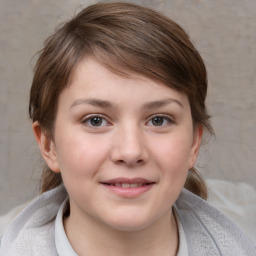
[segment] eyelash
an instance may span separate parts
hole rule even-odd
[[[164,124],[158,125],[151,124],[150,126],[159,127],[163,127],[174,123],[174,120],[169,116],[160,114],[156,114],[156,115],[149,117],[151,118],[147,121],[147,125],[149,122],[153,122],[154,118],[159,118],[163,119]]]
[[[90,127],[92,127],[96,128],[104,126],[104,127],[109,125],[110,123],[105,116],[98,114],[94,114],[92,115],[86,116],[86,117],[82,119],[82,124],[84,124]],[[168,116],[160,114],[156,114],[156,115],[150,117],[150,118],[146,123],[147,125],[157,127],[161,127],[166,126],[170,124],[174,123],[173,119]],[[99,125],[94,125],[90,122],[92,122],[94,117],[99,119]],[[154,119],[155,119],[160,118],[161,119],[159,120],[163,122],[158,125],[153,125]],[[105,123],[103,126],[102,123]],[[93,121],[98,121],[96,120],[95,120]],[[148,123],[152,122],[151,123],[151,124]],[[154,120],[156,121],[158,120]],[[89,121],[90,123],[88,123]]]
[[[110,123],[105,116],[103,116],[99,114],[93,114],[95,115],[90,115],[85,117],[85,118],[82,119],[82,124],[84,124],[90,127],[95,127],[93,128],[102,127],[102,125],[101,126],[102,122],[106,122],[106,124],[104,125],[103,126],[105,126],[109,125]],[[90,122],[94,119],[92,118],[99,118],[101,121],[100,125],[93,125],[90,123],[89,125],[88,122]]]

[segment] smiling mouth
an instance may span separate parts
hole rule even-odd
[[[110,192],[115,194],[120,197],[127,198],[136,198],[144,194],[152,189],[156,183],[151,181],[139,178],[131,179],[122,178],[118,178],[118,179],[109,180],[101,183],[104,187],[108,189]]]
[[[155,184],[154,183],[154,182],[147,182],[142,183],[101,183],[108,186],[111,186],[123,188],[133,188],[146,186]]]

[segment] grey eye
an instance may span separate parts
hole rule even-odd
[[[83,120],[82,123],[87,126],[92,127],[97,127],[106,126],[108,125],[108,121],[104,118],[100,116],[96,116],[96,115],[94,116],[90,116]]]
[[[157,115],[153,117],[147,122],[147,125],[152,126],[158,127],[165,126],[171,123],[173,123],[172,119],[166,116],[160,116],[162,115],[157,116]]]
[[[153,118],[152,119],[152,124],[155,126],[162,126],[164,122],[164,119],[166,118],[162,117],[155,117]]]
[[[99,117],[93,117],[89,119],[90,125],[93,126],[101,126],[103,122],[103,118]]]

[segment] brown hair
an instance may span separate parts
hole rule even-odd
[[[58,28],[56,32],[47,39],[36,64],[34,76],[30,94],[29,113],[32,120],[37,121],[49,136],[53,136],[54,125],[59,95],[68,84],[72,72],[80,60],[86,56],[92,55],[102,64],[112,71],[124,75],[131,73],[137,73],[162,82],[168,86],[186,94],[190,103],[193,121],[195,125],[200,124],[211,133],[213,132],[206,109],[205,102],[207,90],[207,74],[202,58],[194,47],[185,31],[173,21],[151,9],[128,3],[99,3],[84,9],[72,19]],[[189,172],[185,187],[203,198],[207,198],[207,191],[203,179],[193,167]],[[41,188],[42,192],[52,189],[62,183],[61,175],[57,174],[46,168],[42,173]]]

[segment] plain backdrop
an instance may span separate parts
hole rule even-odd
[[[255,114],[256,106],[256,1],[252,0],[165,0],[139,0],[137,1],[125,1],[140,4],[156,9],[172,18],[186,30],[204,59],[207,67],[209,78],[209,93],[207,102],[216,134],[216,139],[206,139],[197,166],[205,177],[237,182],[244,182],[256,188],[256,118]],[[98,1],[54,0],[0,0],[0,163],[0,216],[15,206],[29,200],[39,192],[39,181],[41,169],[43,164],[33,137],[30,121],[28,117],[28,102],[34,64],[36,60],[35,53],[41,49],[43,41],[51,33],[58,24],[70,18],[82,8]]]

